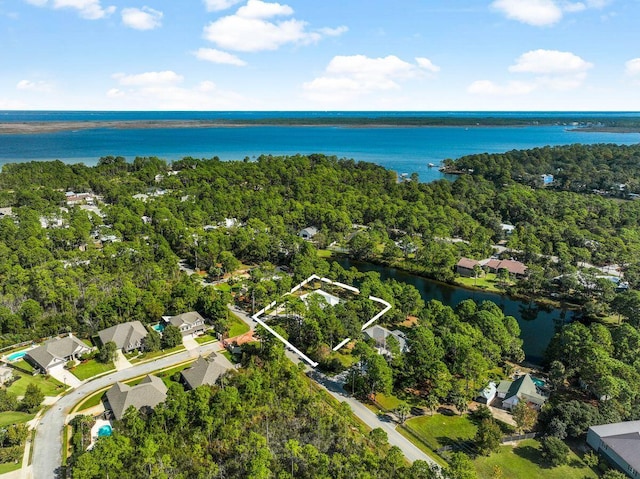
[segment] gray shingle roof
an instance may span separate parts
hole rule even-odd
[[[115,343],[117,348],[127,351],[139,347],[143,339],[147,336],[148,332],[139,320],[125,323],[119,324],[109,328],[99,331],[98,334],[103,344],[105,344],[110,341]]]
[[[62,338],[57,338],[49,340],[42,345],[29,351],[26,356],[38,365],[41,369],[46,370],[54,363],[64,361],[68,358],[90,351],[91,348],[80,340],[73,336],[69,335]]]
[[[637,471],[640,471],[640,421],[629,421],[624,422],[594,426],[589,428],[598,435],[606,445],[632,467]]]
[[[204,322],[204,318],[196,311],[191,311],[174,316],[170,317],[168,321],[175,326],[179,327],[184,324],[189,325],[191,328],[196,322],[200,321]]]
[[[129,386],[120,382],[115,383],[107,392],[106,395],[110,407],[116,419],[121,419],[124,413],[130,406],[134,406],[138,410],[144,407],[153,408],[166,399],[167,387],[161,379],[155,376],[148,375],[138,384],[134,386]]]
[[[213,385],[220,376],[228,370],[226,368],[215,360],[215,354],[206,359],[202,357],[199,357],[190,368],[183,370],[181,374],[187,386],[192,389],[205,384],[209,385]]]

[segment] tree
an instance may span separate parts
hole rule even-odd
[[[117,350],[117,346],[114,341],[110,341],[102,345],[96,358],[99,362],[106,363],[104,364],[114,361],[116,354]]]
[[[523,432],[531,429],[535,424],[537,420],[538,413],[533,408],[529,407],[525,401],[519,401],[512,410],[512,414],[513,418],[516,423],[518,430]]]
[[[11,411],[15,411],[18,407],[18,403],[17,396],[4,388],[0,390],[0,412]]]
[[[510,280],[510,276],[509,271],[505,268],[500,268],[497,272],[497,273],[496,277],[498,281],[503,288],[507,285]]]
[[[401,402],[396,409],[396,413],[399,419],[401,424],[404,424],[411,410],[410,406],[405,402]]]
[[[147,336],[143,340],[144,351],[149,352],[159,351],[161,348],[161,338],[159,333],[153,328],[149,328]]]
[[[497,451],[501,443],[502,433],[498,424],[492,419],[485,419],[481,421],[474,439],[476,445],[481,454],[485,455],[489,455],[493,452]]]
[[[542,440],[541,449],[542,456],[550,462],[553,466],[557,466],[565,464],[568,462],[569,447],[561,440],[552,436],[547,436]]]
[[[477,475],[473,463],[467,455],[461,452],[456,452],[451,455],[448,467],[443,470],[443,477],[446,479],[477,479]]]
[[[617,470],[611,469],[610,469],[603,474],[601,479],[627,479],[627,475]]]
[[[32,411],[39,407],[44,399],[44,395],[38,385],[31,383],[27,387],[23,398],[20,404],[21,409],[28,411]]]
[[[483,271],[481,266],[478,264],[474,264],[473,268],[474,278],[474,285],[478,284],[477,283],[477,278],[481,275]]]
[[[168,349],[173,348],[177,346],[182,343],[182,334],[180,331],[180,329],[172,324],[168,324],[163,331],[162,339],[161,343],[163,349]]]

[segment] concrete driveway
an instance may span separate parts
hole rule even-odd
[[[79,387],[83,383],[69,371],[62,366],[57,366],[48,370],[49,375],[64,384],[73,388]]]
[[[121,349],[116,350],[116,355],[114,360],[114,364],[116,371],[119,371],[132,367],[132,365],[127,359],[124,355]]]

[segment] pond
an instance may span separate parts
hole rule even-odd
[[[442,283],[412,274],[398,269],[346,259],[336,260],[343,268],[348,269],[354,267],[363,272],[374,271],[379,273],[382,280],[391,279],[413,285],[418,290],[425,301],[435,299],[454,308],[459,303],[467,299],[472,299],[479,303],[485,300],[493,301],[503,310],[504,314],[515,317],[520,326],[526,360],[536,364],[540,364],[547,346],[558,328],[572,320],[575,312],[565,309],[559,309],[535,303],[510,298],[506,296],[494,293],[466,289]]]

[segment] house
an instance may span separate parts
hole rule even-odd
[[[480,402],[484,404],[490,405],[495,398],[497,394],[497,386],[495,382],[490,382],[479,394],[477,398],[476,397],[477,402]]]
[[[536,409],[540,409],[544,405],[546,398],[538,392],[538,388],[529,374],[525,374],[514,381],[502,380],[497,387],[497,397],[502,399],[503,409],[512,410],[515,405],[521,401],[525,401]]]
[[[541,178],[543,186],[546,186],[552,184],[554,181],[554,175],[550,174],[544,174],[540,176],[542,177]]]
[[[501,222],[500,226],[503,233],[507,235],[511,235],[515,229],[515,226],[510,224],[502,223]]]
[[[216,360],[217,356],[214,352],[207,358],[199,357],[190,368],[186,369],[181,372],[181,379],[187,388],[194,389],[203,385],[213,385],[221,375],[225,373],[227,370],[220,362]]]
[[[334,306],[340,303],[340,299],[337,297],[320,289],[310,292],[299,297],[307,306],[308,302],[308,298],[313,295],[316,295],[323,298],[329,306]]]
[[[143,410],[152,409],[165,400],[167,393],[167,387],[161,379],[155,376],[147,375],[140,383],[134,386],[130,386],[120,382],[114,383],[106,393],[107,408],[111,410],[115,419],[120,420],[123,416],[125,412],[130,406],[134,406],[138,410]]]
[[[485,262],[483,266],[489,270],[489,272],[496,273],[501,269],[505,269],[512,275],[519,279],[526,277],[527,273],[527,267],[524,263],[514,260],[501,260],[492,258]]]
[[[202,334],[205,330],[205,320],[198,312],[193,311],[170,317],[162,317],[166,322],[178,327],[183,336]]]
[[[44,373],[48,373],[52,368],[57,367],[64,366],[67,362],[91,351],[92,348],[88,346],[82,341],[70,334],[67,336],[49,340],[40,346],[28,351],[24,357],[27,362]]]
[[[630,421],[624,422],[608,424],[590,427],[587,434],[587,443],[597,452],[605,456],[610,462],[614,464],[622,471],[630,477],[634,479],[640,479],[640,421]]]
[[[456,271],[460,276],[469,277],[475,277],[474,266],[480,266],[479,262],[475,260],[462,257],[456,265]]]
[[[117,348],[122,350],[125,353],[142,348],[144,338],[147,336],[148,332],[144,325],[139,321],[132,321],[120,324],[100,331],[98,333],[102,344],[105,344],[110,341],[115,343]]]
[[[13,377],[13,369],[9,367],[5,366],[0,366],[0,385],[3,385],[10,381]]]
[[[310,240],[318,233],[318,229],[316,227],[310,226],[303,229],[299,232],[299,236],[303,238],[305,240]]]
[[[400,351],[403,352],[407,351],[406,335],[401,331],[397,330],[391,331],[379,325],[375,325],[363,331],[363,333],[368,337],[374,340],[378,348],[380,353],[391,353],[387,348],[387,341],[389,337],[393,337],[398,343]]]

